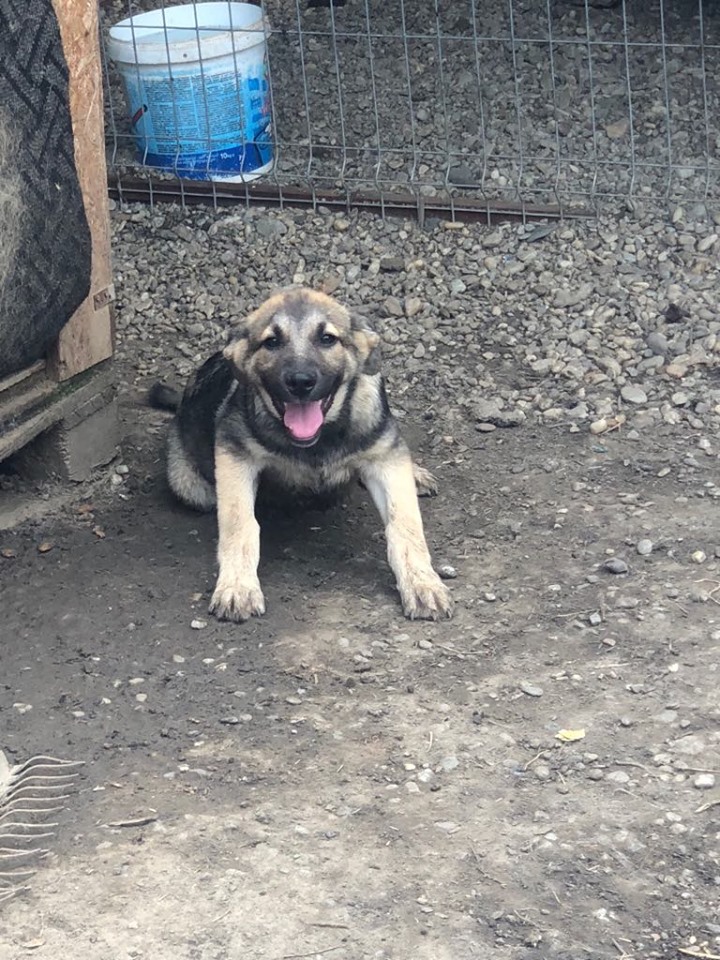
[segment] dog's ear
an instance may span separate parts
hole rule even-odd
[[[353,342],[358,354],[359,361],[362,372],[370,375],[379,374],[381,363],[380,336],[367,326],[358,325],[353,331]]]

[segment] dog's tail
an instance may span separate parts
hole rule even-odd
[[[180,391],[161,382],[156,382],[150,389],[147,396],[147,400],[149,405],[157,409],[169,410],[174,412],[178,409],[181,399],[181,395]]]

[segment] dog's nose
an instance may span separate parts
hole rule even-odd
[[[317,377],[314,373],[303,371],[292,371],[284,374],[284,379],[285,385],[290,393],[297,398],[301,399],[309,395],[317,383]]]

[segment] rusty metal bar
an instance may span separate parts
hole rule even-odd
[[[453,221],[494,223],[506,221],[533,221],[551,219],[583,219],[595,216],[592,210],[584,208],[569,210],[560,206],[545,206],[462,197],[445,199],[408,194],[364,191],[342,191],[316,187],[312,190],[257,182],[244,184],[175,179],[169,180],[118,175],[109,185],[110,197],[120,202],[168,202],[184,204],[207,204],[223,206],[241,203],[271,207],[316,208],[322,206],[335,211],[365,210],[381,215],[385,214],[415,218],[422,224],[430,217]]]

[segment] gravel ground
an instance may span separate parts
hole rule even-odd
[[[352,0],[335,10],[282,0],[268,0],[264,7],[273,32],[269,47],[278,161],[274,177],[282,184],[403,189],[409,185],[428,197],[447,192],[462,196],[472,184],[490,199],[573,205],[606,195],[679,199],[716,209],[720,183],[720,44],[720,10],[706,3],[702,23],[693,4],[634,3],[608,10],[566,0],[548,5],[531,0],[497,4],[449,0],[440,4]],[[111,68],[108,119],[112,165],[123,171],[131,168],[132,148],[118,77]],[[158,0],[102,0],[104,30],[131,12],[158,8]]]
[[[428,417],[448,424],[472,423],[483,429],[528,423],[551,423],[599,434],[622,426],[629,441],[679,425],[684,428],[690,457],[714,456],[720,424],[720,326],[715,305],[718,282],[718,234],[709,222],[686,223],[679,207],[672,222],[642,226],[631,220],[588,222],[534,227],[506,225],[487,230],[436,221],[423,230],[411,223],[376,220],[369,215],[339,216],[290,211],[276,214],[257,208],[227,212],[139,207],[115,214],[115,266],[119,291],[119,357],[139,380],[169,368],[181,379],[223,339],[233,319],[283,284],[304,283],[325,289],[371,317],[383,337],[387,372],[400,417],[405,415],[404,394],[428,398]]]

